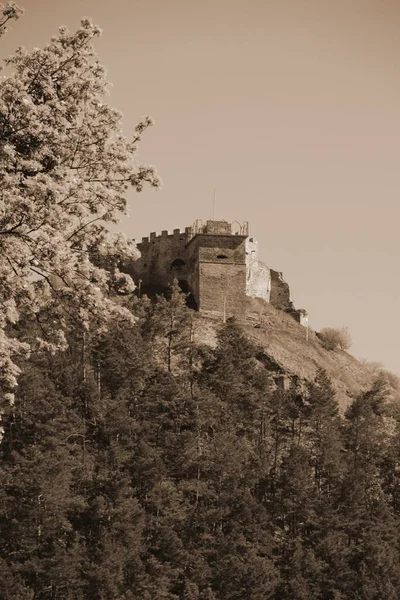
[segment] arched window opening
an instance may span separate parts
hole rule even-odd
[[[231,225],[231,229],[232,235],[240,235],[241,231],[241,225],[238,221],[234,221]]]
[[[171,265],[171,270],[178,270],[185,266],[185,262],[182,259],[178,258],[174,260]]]

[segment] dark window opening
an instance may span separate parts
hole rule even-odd
[[[186,293],[186,303],[187,307],[192,309],[194,310],[198,310],[197,302],[196,301],[191,291],[190,290],[188,282],[185,280],[178,280],[178,283],[181,290],[185,295]]]
[[[171,270],[178,269],[179,269],[184,266],[185,266],[185,262],[182,259],[178,258],[174,260],[171,265]]]
[[[217,254],[217,259],[225,259],[230,258],[227,255],[223,254],[219,254],[218,256]]]
[[[186,299],[186,303],[187,307],[193,310],[196,310],[197,312],[198,308],[197,303],[192,293],[189,293]]]
[[[178,283],[180,288],[183,293],[189,293],[189,286],[187,281],[185,280],[178,280]]]

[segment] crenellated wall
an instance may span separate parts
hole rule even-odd
[[[136,244],[142,256],[137,260],[128,264],[125,268],[135,281],[141,280],[141,287],[144,292],[150,295],[157,293],[162,293],[165,289],[175,278],[180,279],[186,279],[191,270],[192,266],[188,264],[187,257],[186,246],[191,236],[191,228],[187,228],[183,231],[176,229],[171,234],[167,231],[162,231],[160,236],[155,233],[151,233],[149,237],[143,237],[141,242]]]
[[[258,245],[256,240],[248,237],[248,222],[242,224],[208,220],[205,224],[198,220],[193,227],[186,227],[183,231],[176,229],[171,233],[163,230],[160,235],[152,233],[136,245],[142,255],[137,261],[126,264],[124,270],[129,273],[138,285],[139,280],[142,292],[151,296],[162,293],[176,278],[184,291],[190,293],[192,306],[211,316],[235,316],[240,319],[245,318],[246,304],[246,297],[260,298],[278,308],[291,313],[300,323],[306,324],[306,311],[296,311],[292,303],[289,285],[283,280],[282,273],[271,269],[258,259]]]

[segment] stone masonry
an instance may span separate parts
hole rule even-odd
[[[296,311],[291,300],[289,285],[284,281],[280,272],[271,270],[258,259],[258,243],[248,236],[248,222],[243,223],[209,220],[204,223],[198,219],[192,227],[186,227],[183,232],[176,228],[172,233],[162,231],[160,236],[153,232],[136,245],[142,255],[138,260],[125,265],[125,270],[130,274],[141,291],[151,297],[163,293],[176,278],[182,290],[188,294],[188,304],[205,315],[226,318],[234,316],[240,320],[246,320],[246,297],[260,298],[283,310],[291,313],[295,319],[304,324],[304,311]]]

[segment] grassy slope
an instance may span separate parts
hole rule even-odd
[[[314,378],[318,366],[324,368],[329,375],[336,390],[339,403],[343,411],[348,406],[352,398],[362,390],[369,388],[373,379],[373,374],[368,366],[357,360],[347,352],[340,350],[328,351],[324,349],[314,333],[310,328],[308,342],[306,338],[306,328],[297,323],[292,317],[261,300],[248,299],[248,315],[252,321],[244,325],[244,329],[253,342],[262,347],[265,353],[289,375],[296,375],[305,380],[310,380]],[[215,333],[219,323],[201,316],[196,337],[201,342],[214,345],[215,341]]]

